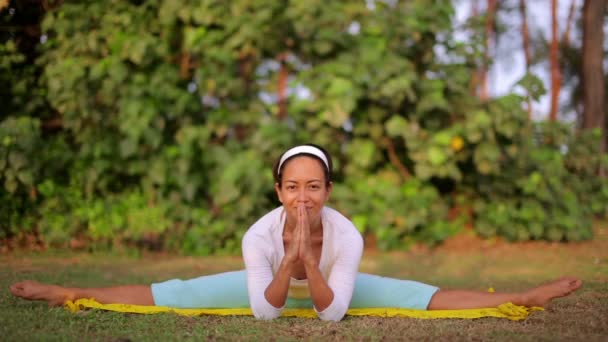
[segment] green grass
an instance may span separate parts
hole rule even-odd
[[[426,282],[449,288],[521,290],[545,280],[565,274],[580,276],[585,282],[584,287],[572,296],[554,301],[545,311],[533,313],[527,320],[519,322],[490,318],[471,320],[425,320],[402,318],[348,317],[337,323],[314,319],[282,318],[272,321],[259,321],[251,317],[226,317],[206,316],[191,318],[170,314],[140,315],[90,310],[72,314],[62,308],[48,308],[45,303],[24,301],[11,296],[8,290],[10,284],[23,278],[73,286],[105,286],[134,283],[148,283],[176,277],[184,278],[242,268],[240,257],[216,257],[196,258],[173,256],[147,255],[138,258],[104,254],[22,254],[0,255],[0,339],[5,341],[58,340],[146,341],[151,340],[367,340],[504,340],[551,340],[604,341],[608,339],[608,230],[600,229],[594,242],[566,245],[542,243],[508,245],[501,242],[481,241],[465,236],[432,251],[421,249],[407,253],[382,253],[367,251],[361,266],[362,271]]]

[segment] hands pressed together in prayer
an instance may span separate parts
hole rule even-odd
[[[269,303],[276,307],[280,307],[284,305],[286,300],[290,282],[290,278],[303,279],[308,279],[308,287],[314,306],[319,310],[323,310],[333,301],[333,293],[326,281],[322,276],[318,266],[318,262],[317,258],[319,253],[315,253],[311,236],[312,229],[310,219],[305,204],[302,203],[297,205],[295,227],[290,231],[285,231],[285,254],[280,265],[279,270],[275,273],[272,281],[267,288],[265,292],[265,296]]]
[[[310,224],[307,211],[304,203],[300,203],[297,208],[297,220],[296,225],[291,234],[291,240],[287,250],[285,252],[285,260],[291,264],[295,264],[302,263],[309,266],[316,265],[316,261],[311,244]]]

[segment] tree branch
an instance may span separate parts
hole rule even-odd
[[[383,142],[387,149],[390,162],[398,171],[404,180],[408,180],[411,176],[409,172],[406,168],[401,162],[397,154],[393,143],[390,138],[383,138]]]

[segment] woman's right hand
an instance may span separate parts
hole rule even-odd
[[[285,253],[284,260],[288,262],[289,264],[293,264],[297,262],[299,258],[300,250],[300,245],[302,225],[300,219],[298,219],[295,228],[290,232],[289,245]]]

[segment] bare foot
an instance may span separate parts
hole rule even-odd
[[[537,287],[525,292],[524,295],[524,305],[529,306],[536,306],[543,307],[549,303],[552,299],[567,296],[578,289],[582,286],[582,280],[572,277],[563,277],[558,279],[542,284]]]
[[[60,306],[65,302],[73,299],[73,296],[69,290],[60,286],[43,284],[35,281],[27,280],[13,284],[10,288],[11,293],[15,296],[28,300],[42,300],[47,302],[51,306]]]

